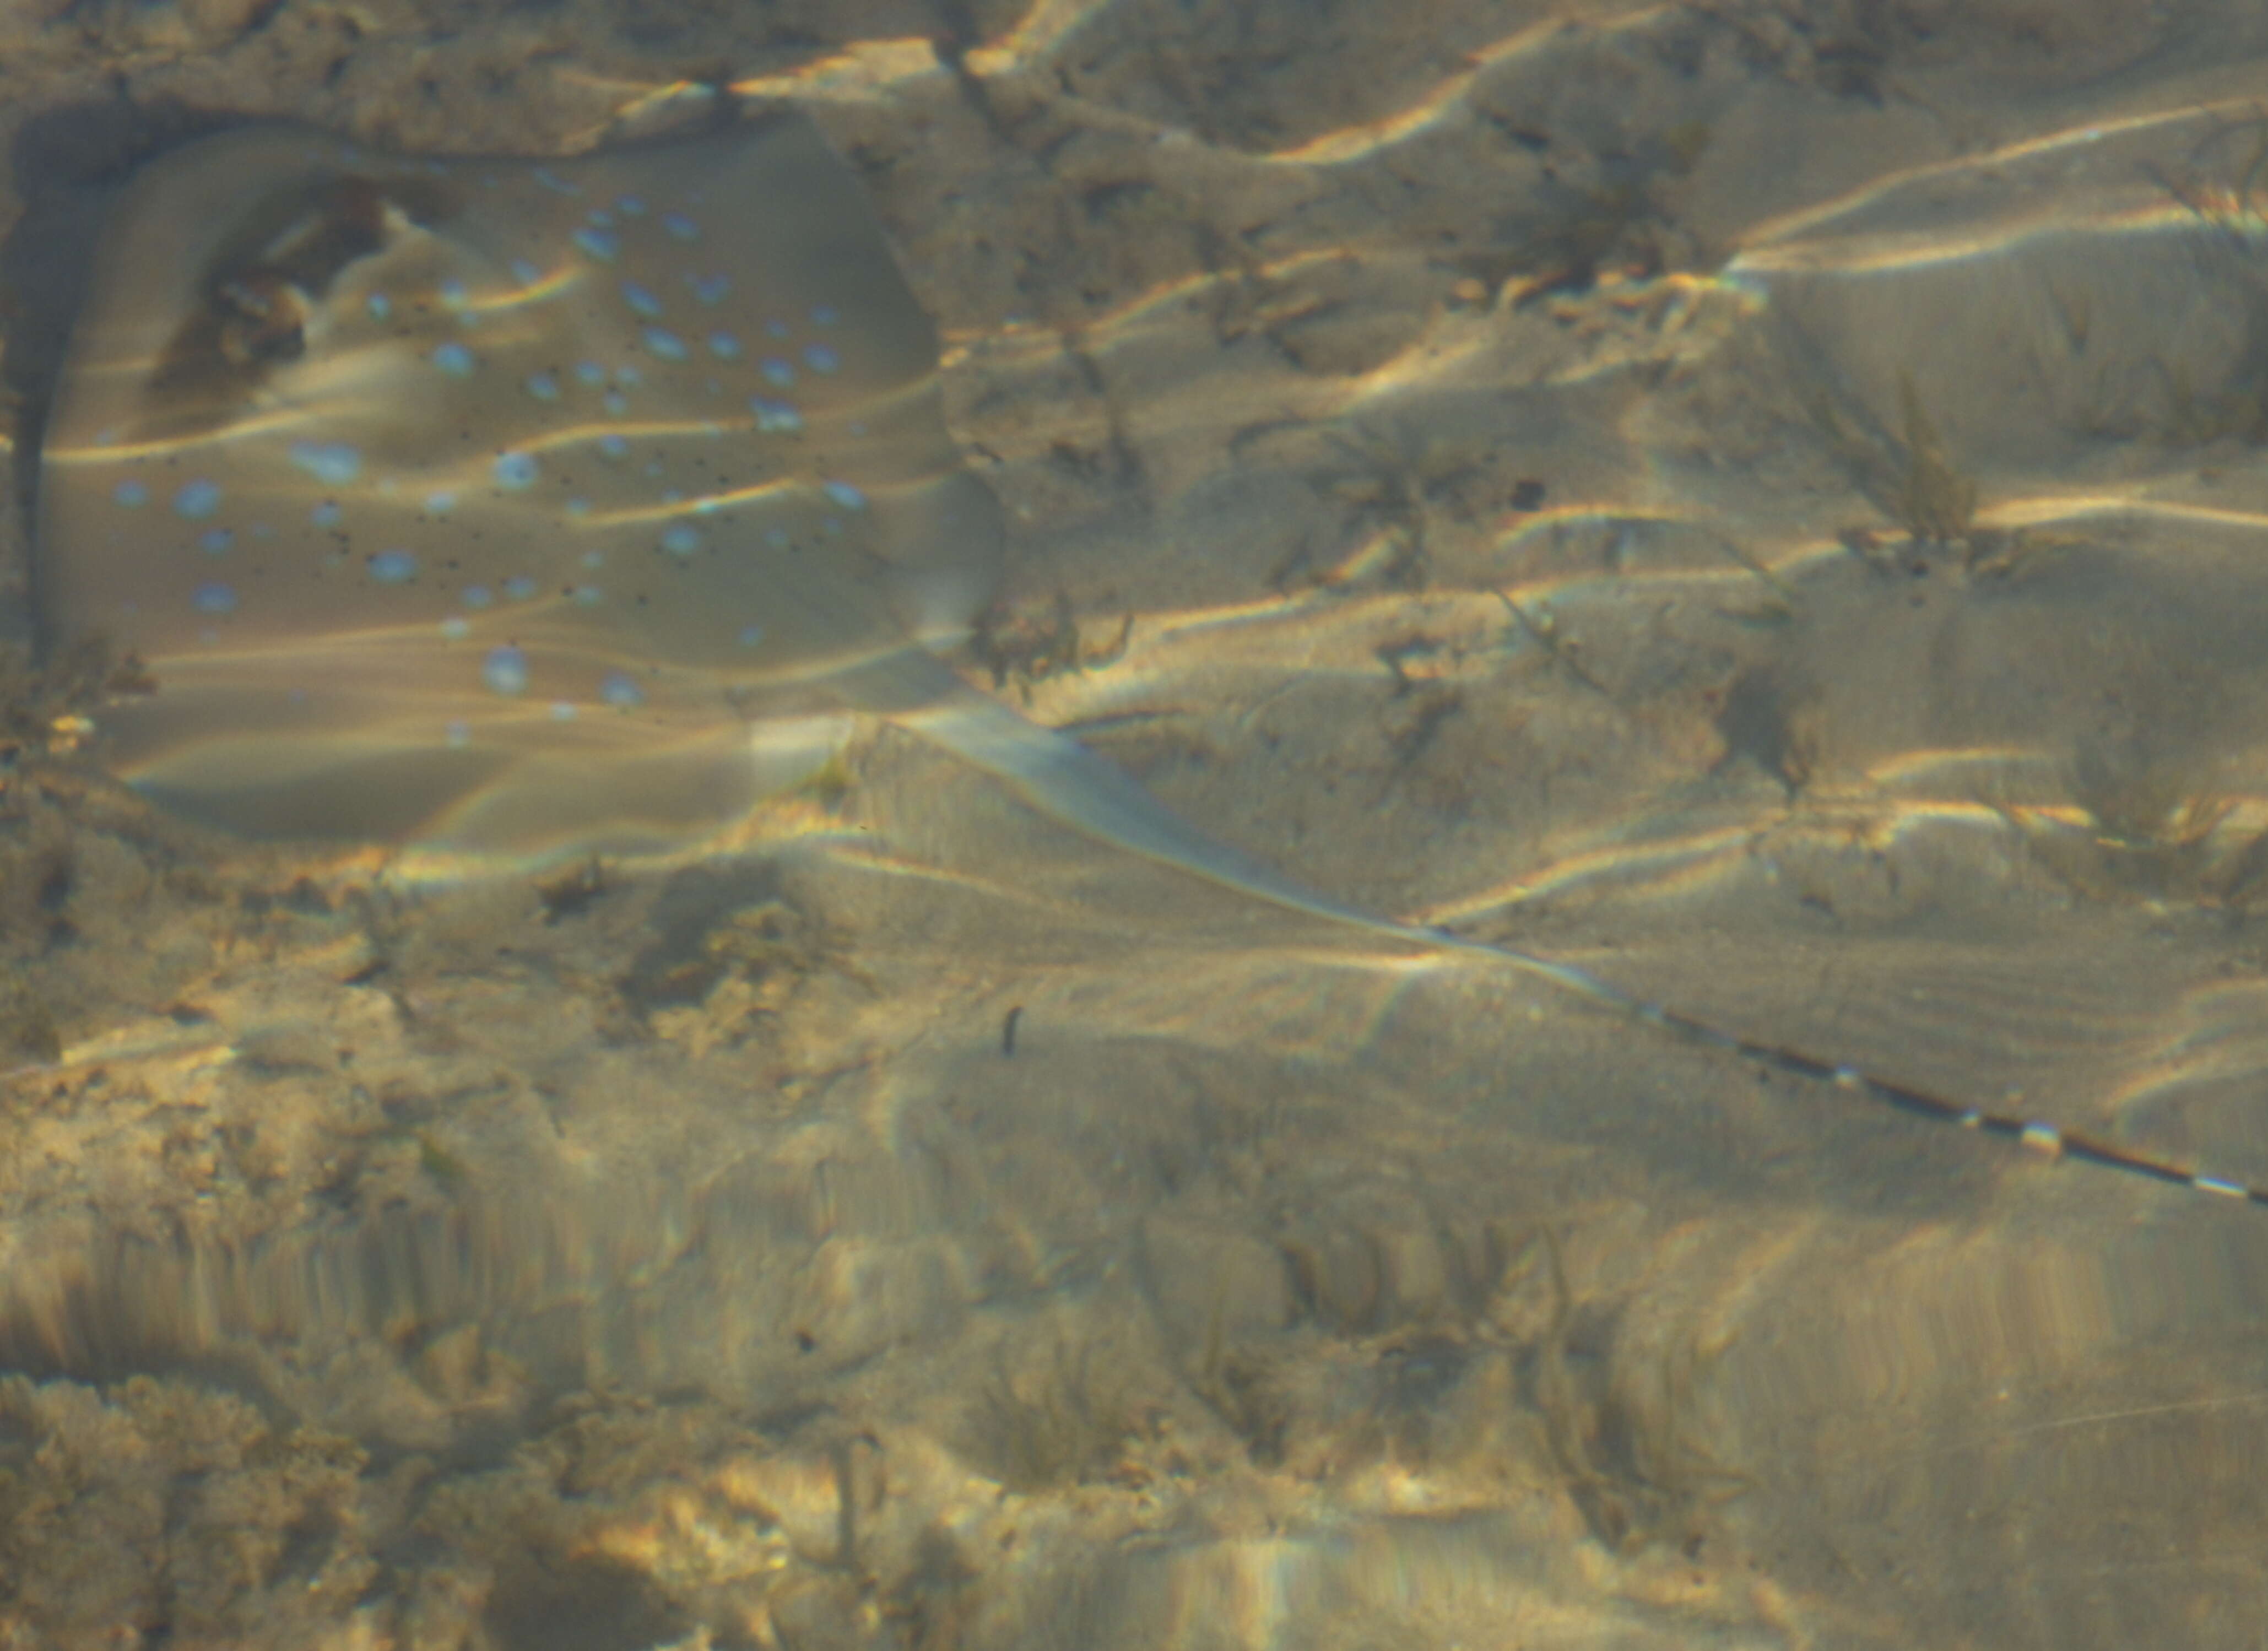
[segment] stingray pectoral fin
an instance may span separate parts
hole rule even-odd
[[[1021,800],[1042,814],[1088,837],[1185,873],[1289,910],[1414,944],[1439,947],[1448,937],[1365,913],[1314,892],[1248,855],[1209,837],[1167,808],[1125,771],[1070,736],[1043,727],[957,681],[925,705],[893,714],[894,720],[1008,784]]]
[[[285,645],[172,660],[155,692],[107,707],[99,718],[106,763],[137,791],[192,818],[255,839],[380,845],[396,853],[395,873],[414,881],[536,869],[582,853],[652,859],[693,851],[740,823],[754,806],[807,779],[842,746],[854,722],[843,712],[747,716],[697,674],[648,672],[633,680],[618,656],[563,648],[532,607],[521,612],[531,641],[514,659],[534,675],[615,682],[629,702],[587,707],[466,686],[481,667],[477,657],[433,634],[379,630],[324,638],[322,649]]]
[[[124,776],[135,789],[155,802],[198,822],[255,840],[296,839],[313,843],[394,840],[411,836],[453,800],[492,784],[503,766],[490,753],[378,747],[343,748],[329,740],[302,741],[283,738],[207,745],[178,752]]]
[[[742,822],[753,807],[808,780],[839,749],[853,724],[846,716],[770,718],[755,725],[723,724],[668,735],[649,734],[636,749],[578,750],[566,746],[519,752],[494,784],[466,793],[407,843],[395,870],[418,881],[508,867],[535,870],[574,856],[596,854],[637,859],[662,859],[696,852]]]
[[[760,738],[730,722],[636,750],[504,746],[478,732],[465,747],[286,735],[200,743],[125,775],[138,792],[186,816],[251,839],[394,844],[398,874],[416,881],[504,870],[534,870],[583,853],[651,859],[690,851],[739,822],[755,805],[804,782],[824,766],[850,726],[847,718],[782,719],[760,725]]]
[[[914,484],[876,490],[877,541],[887,548],[895,609],[904,632],[926,648],[947,649],[966,639],[975,621],[998,586],[1002,560],[1001,512],[996,498],[979,478],[958,468],[922,478]]]

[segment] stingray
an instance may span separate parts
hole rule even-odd
[[[102,760],[160,804],[247,835],[380,844],[425,868],[533,867],[571,855],[663,856],[696,847],[824,762],[855,712],[887,718],[1009,783],[1029,805],[1094,838],[1267,902],[1417,947],[1487,957],[1668,1033],[1926,1117],[2259,1204],[2268,1195],[1706,1024],[1566,963],[1344,906],[1197,832],[1108,761],[966,685],[940,659],[994,595],[1004,530],[993,496],[964,466],[943,418],[936,328],[909,290],[860,181],[802,113],[784,108],[695,136],[559,161],[390,158],[307,129],[256,126],[195,142],[141,170],[110,213],[63,365],[40,452],[34,618],[49,650],[92,636],[141,661],[150,686],[100,710]]]
[[[859,184],[806,118],[787,114],[694,139],[560,163],[390,159],[305,129],[251,128],[188,146],[141,172],[113,212],[63,368],[41,457],[36,589],[43,636],[99,635],[143,661],[157,691],[105,711],[105,760],[139,790],[186,813],[248,834],[398,844],[431,865],[536,864],[577,852],[649,855],[702,837],[815,765],[831,707],[908,707],[947,690],[924,643],[956,633],[991,593],[1001,538],[996,506],[946,437],[937,390],[937,335],[897,270]]]

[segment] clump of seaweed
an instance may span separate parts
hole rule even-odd
[[[1289,590],[1296,583],[1336,590],[1365,580],[1393,589],[1422,589],[1428,578],[1432,534],[1445,514],[1468,525],[1476,519],[1466,495],[1486,475],[1491,450],[1484,438],[1471,432],[1383,431],[1356,424],[1347,433],[1328,431],[1325,439],[1341,457],[1310,478],[1310,486],[1347,513],[1351,531],[1371,548],[1351,562],[1316,567],[1314,545],[1304,540],[1270,570],[1266,581],[1273,590]]]
[[[2070,767],[2071,795],[2086,821],[2079,824],[2033,809],[2007,810],[2037,860],[2072,887],[2094,899],[2136,899],[2232,907],[2250,906],[2268,882],[2268,831],[2241,834],[2235,829],[2236,800],[2216,788],[2185,753],[2154,751],[2140,740],[2080,741]]]
[[[843,966],[843,942],[828,924],[796,902],[770,866],[749,871],[714,872],[702,867],[678,874],[656,906],[652,920],[654,935],[615,983],[624,1000],[639,1014],[701,1005],[733,982],[743,1013],[777,1013],[813,976]]]
[[[1742,671],[1716,695],[1716,723],[1725,752],[1719,768],[1743,758],[1778,780],[1791,798],[1805,789],[1819,763],[1825,727],[1816,686],[1780,667],[1764,667]]]
[[[1563,151],[1543,175],[1530,202],[1495,224],[1484,241],[1454,249],[1444,262],[1521,307],[1549,299],[1589,293],[1603,276],[1623,272],[1643,280],[1690,262],[1695,254],[1666,204],[1667,185],[1689,174],[1712,138],[1706,122],[1690,122],[1645,135],[1626,147],[1587,156]],[[1509,134],[1525,148],[1550,151],[1555,139],[1548,133],[1515,129]]]
[[[1896,502],[1895,518],[1915,539],[1935,544],[1964,545],[1970,538],[1978,500],[1977,483],[1953,465],[1932,422],[1928,418],[1911,375],[1901,373],[1899,386],[1906,461],[1905,476]]]
[[[1127,1447],[1147,1430],[1149,1411],[1122,1350],[1101,1345],[1092,1336],[1075,1342],[1064,1327],[1053,1324],[1033,1335],[1005,1337],[993,1351],[993,1369],[962,1416],[960,1443],[980,1470],[1012,1491],[1033,1492],[1094,1482],[1123,1470]]]
[[[1130,638],[1134,615],[1124,615],[1116,637],[1108,643],[1095,646],[1083,634],[1069,593],[1059,590],[1043,610],[998,603],[980,616],[971,643],[972,652],[990,674],[996,690],[1014,683],[1027,705],[1036,683],[1057,674],[1100,668],[1123,657]]]
[[[1868,477],[1868,492],[1906,536],[1904,544],[1889,542],[1871,527],[1852,526],[1839,534],[1843,545],[1879,572],[1906,577],[1918,577],[1948,553],[1972,582],[2007,580],[2066,541],[2053,534],[1989,527],[1977,522],[1981,490],[1976,479],[1955,462],[1929,414],[1911,373],[1900,372],[1898,383],[1901,430],[1897,441],[1870,442],[1852,434],[1823,401],[1814,407],[1814,417],[1846,461]]]
[[[2218,124],[2190,150],[2177,170],[2145,161],[2142,171],[2200,221],[2228,239],[2242,250],[2250,251],[2268,224],[2254,200],[2256,187],[2268,169],[2268,115],[2257,113],[2246,121]],[[2209,157],[2225,149],[2231,138],[2248,139],[2250,151],[2236,168],[2232,182],[2226,173],[2217,174],[2209,166]]]

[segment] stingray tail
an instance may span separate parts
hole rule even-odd
[[[930,682],[926,703],[890,713],[893,719],[1005,782],[1031,807],[1086,837],[1277,906],[1418,947],[1476,956],[1540,977],[1582,999],[1695,1045],[1717,1050],[1794,1078],[1822,1083],[1914,1116],[2010,1140],[2052,1159],[2068,1157],[2217,1196],[2268,1206],[2268,1190],[2205,1174],[2128,1150],[2116,1143],[2011,1114],[1984,1110],[1848,1065],[1824,1060],[1799,1049],[1751,1038],[1637,996],[1579,967],[1433,927],[1380,918],[1314,893],[1255,859],[1211,839],[1174,814],[1123,770],[1069,736],[1035,725],[1000,703],[954,680]]]
[[[1209,837],[1170,811],[1124,770],[1071,737],[1036,725],[999,702],[956,682],[930,703],[891,719],[1005,783],[1028,807],[1092,839],[1278,907],[1430,949],[1472,945],[1449,933],[1385,919],[1319,895],[1252,857]],[[1581,989],[1589,978],[1555,964],[1512,954],[1509,958]]]

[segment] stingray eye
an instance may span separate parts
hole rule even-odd
[[[256,272],[224,283],[215,292],[214,304],[219,313],[217,348],[232,366],[242,369],[298,358],[305,350],[305,308],[299,295],[286,283],[271,273]]]

